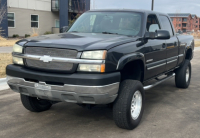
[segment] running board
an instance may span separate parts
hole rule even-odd
[[[155,83],[151,85],[146,86],[145,85],[144,90],[148,90],[152,88],[165,81],[175,76],[175,73],[171,74],[173,75],[166,76],[168,77],[162,79]]]

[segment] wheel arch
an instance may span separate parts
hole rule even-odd
[[[195,46],[194,41],[194,40],[190,41],[189,41],[186,46],[185,49],[185,59],[192,60],[193,56],[194,44]]]
[[[121,76],[122,82],[125,79],[129,79],[138,80],[142,82],[143,82],[144,78],[145,64],[145,59],[144,54],[140,53],[131,53],[133,54],[128,54],[124,56],[121,58],[120,59],[117,66],[117,70],[121,72]]]
[[[193,51],[191,47],[188,47],[188,49],[186,49],[185,55],[185,59],[191,60],[193,57]]]

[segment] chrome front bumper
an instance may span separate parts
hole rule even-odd
[[[119,82],[107,85],[101,86],[92,86],[72,85],[65,84],[63,85],[50,85],[43,82],[36,83],[36,82],[27,81],[24,79],[15,77],[7,76],[7,82],[11,89],[16,92],[21,93],[21,94],[33,97],[37,97],[42,99],[46,99],[54,101],[61,101],[74,103],[87,104],[105,104],[112,103],[116,98],[118,94],[119,85],[120,83]]]

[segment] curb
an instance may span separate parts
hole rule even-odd
[[[9,89],[9,86],[8,86],[6,78],[1,78],[0,81],[0,91]]]
[[[196,47],[195,46],[194,51],[196,51],[200,50],[200,47]]]
[[[0,78],[0,85],[2,83],[6,83],[6,78],[2,78],[1,80]]]

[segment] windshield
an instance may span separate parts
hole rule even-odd
[[[95,33],[114,34],[122,35],[135,36],[139,36],[141,35],[142,17],[142,13],[132,12],[88,12],[86,13],[85,13],[77,19],[77,20],[72,26],[69,30],[68,32],[88,33]]]

